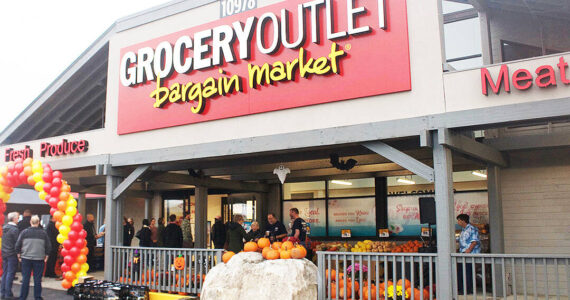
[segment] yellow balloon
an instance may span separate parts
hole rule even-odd
[[[4,199],[3,198],[7,195],[6,194],[4,191],[1,191],[0,194],[0,198]]]
[[[42,181],[42,173],[36,172],[34,172],[32,176],[33,176],[34,181],[37,182]]]
[[[73,286],[74,286],[78,283],[78,279],[74,279],[76,280],[73,280],[72,285]]]
[[[68,216],[73,217],[76,215],[77,211],[78,210],[74,207],[67,207],[66,212],[65,210],[65,214]]]
[[[63,243],[65,240],[66,239],[62,234],[58,234],[57,239],[57,240],[59,244],[63,244]],[[61,229],[61,226],[60,227]]]
[[[4,190],[3,186],[0,184],[0,192],[3,192]]]
[[[83,272],[87,272],[89,269],[89,265],[86,263],[85,263],[81,265],[81,271]]]
[[[68,197],[68,201],[71,200],[75,200],[75,199],[70,193],[69,199]]]
[[[35,173],[39,173],[43,175],[43,168],[41,164],[42,163],[38,161],[34,161],[32,164],[32,171]]]
[[[1,174],[5,174],[9,171],[8,170],[7,166],[4,166],[0,167],[0,172]]]
[[[3,198],[3,202],[7,203],[10,199],[11,195],[10,197],[10,194],[5,194],[5,196]]]
[[[40,193],[39,191],[38,197],[42,200],[46,200],[47,194],[45,191],[41,191]]]
[[[63,224],[59,227],[59,231],[61,235],[66,236],[67,236],[70,231],[70,227],[66,225],[63,225]]]
[[[66,215],[64,216],[63,216],[62,220],[62,224],[66,226],[70,226],[73,222],[73,218],[67,215]],[[61,230],[61,227],[60,228]]]
[[[35,187],[34,185],[35,190],[39,192],[43,191],[43,187],[44,183],[43,181],[38,181],[37,183],[36,181]]]
[[[67,205],[70,207],[75,207],[76,209],[77,205],[77,201],[74,199],[72,198],[67,201]]]
[[[81,271],[77,273],[77,278],[79,278],[87,276],[86,272],[82,271]]]

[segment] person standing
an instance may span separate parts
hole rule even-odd
[[[23,213],[23,218],[19,221],[17,227],[18,225],[19,232],[23,232],[26,229],[30,227],[31,212],[29,209],[25,209]]]
[[[194,245],[193,238],[191,230],[191,216],[189,212],[184,212],[184,217],[181,223],[181,228],[183,235],[183,247],[186,248],[193,248]]]
[[[481,245],[478,228],[470,224],[470,217],[466,214],[461,214],[457,216],[457,223],[462,229],[459,239],[459,252],[469,254],[469,253],[476,254],[481,253]],[[473,275],[472,264],[465,264],[466,284],[466,288],[465,292],[468,294],[473,294]],[[461,295],[464,291],[464,284],[461,276],[458,276],[458,291]],[[463,264],[457,264],[457,274],[463,274]]]
[[[50,241],[51,246],[51,251],[50,251],[48,260],[46,264],[45,277],[53,278],[57,278],[55,271],[55,267],[57,259],[59,247],[59,244],[57,240],[57,236],[59,233],[55,225],[55,219],[52,215],[48,224],[46,227],[46,232]]]
[[[300,241],[299,243],[303,246],[305,246],[306,238],[306,224],[305,220],[299,217],[299,210],[296,208],[291,208],[289,212],[290,213],[290,217],[292,221],[292,228],[291,226],[292,231],[291,236],[295,237],[296,238]]]
[[[87,233],[86,238],[87,246],[88,250],[87,259],[87,263],[91,266],[90,270],[95,270],[95,266],[94,255],[96,243],[96,238],[94,220],[94,215],[90,213],[86,215],[86,221],[84,224],[84,228]]]
[[[163,234],[163,241],[164,247],[169,248],[183,248],[183,234],[180,226],[176,223],[177,219],[175,214],[171,214],[169,218],[170,222],[166,227]]]
[[[19,235],[19,231],[17,223],[19,218],[19,212],[10,212],[7,216],[8,224],[4,225],[3,227],[1,247],[2,263],[2,274],[1,281],[0,298],[5,299],[13,298],[12,286],[14,278],[18,265],[18,259],[16,249],[16,244]]]
[[[163,247],[164,245],[163,239],[164,235],[165,227],[164,223],[164,219],[165,218],[161,217],[158,219],[157,241],[157,247]]]
[[[150,229],[150,223],[148,219],[143,219],[142,223],[143,227],[137,232],[136,236],[139,240],[139,246],[142,247],[151,247],[152,245],[152,241],[151,237],[152,233]]]
[[[226,226],[223,224],[221,216],[219,216],[219,215],[215,217],[215,221],[211,231],[211,239],[213,242],[215,250],[216,249],[223,249],[225,241],[226,241]]]
[[[100,247],[104,247],[105,241],[105,224],[102,224],[99,229],[98,231],[97,240],[97,246]]]
[[[134,222],[133,218],[129,218],[125,220],[125,223],[123,227],[123,246],[130,247],[131,245],[132,240],[134,236]]]
[[[274,213],[269,213],[267,217],[268,223],[267,227],[266,228],[266,236],[269,237],[271,242],[273,242],[281,239],[287,236],[287,231],[285,227],[282,222],[279,221]]]
[[[40,220],[38,216],[35,215],[30,218],[31,227],[20,233],[16,246],[16,251],[18,254],[18,258],[21,262],[22,266],[22,282],[20,294],[20,300],[26,300],[29,292],[30,277],[33,270],[34,284],[34,299],[43,299],[41,295],[42,291],[42,276],[44,269],[45,263],[48,259],[48,255],[51,251],[51,244],[47,234],[40,226]]]
[[[249,230],[248,234],[253,241],[257,242],[259,239],[259,238],[263,237],[264,234],[261,232],[259,224],[257,221],[253,221],[255,222],[252,222],[250,232]]]
[[[244,219],[242,215],[237,214],[233,216],[232,222],[229,223],[226,238],[227,246],[227,250],[232,252],[237,253],[243,250],[244,244],[243,240],[245,239],[247,241],[251,240],[250,236],[248,235],[243,227]]]
[[[151,247],[157,247],[158,245],[158,230],[156,226],[156,222],[155,218],[151,218],[149,227],[151,231]]]

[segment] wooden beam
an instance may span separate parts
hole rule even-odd
[[[570,146],[570,134],[546,134],[544,135],[531,135],[517,136],[503,137],[491,139],[485,139],[483,143],[500,151],[524,150],[552,148],[565,147]]]
[[[438,138],[439,144],[451,149],[482,161],[501,167],[508,167],[508,162],[502,153],[496,149],[459,134],[453,132],[446,128],[438,129]]]
[[[126,178],[113,190],[113,199],[117,199],[118,198],[138,179],[144,174],[150,170],[150,165],[143,165],[138,167]]]
[[[265,184],[249,182],[244,182],[212,178],[200,178],[178,173],[154,173],[150,176],[149,181],[154,182],[158,182],[189,185],[207,187],[211,189],[224,189],[236,191],[263,192],[269,192],[269,186]]]
[[[430,182],[434,182],[434,169],[401,151],[390,146],[380,141],[373,142],[364,143],[363,146],[364,146],[380,155],[409,170],[427,180]]]

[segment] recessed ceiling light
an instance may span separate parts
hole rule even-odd
[[[416,182],[412,180],[404,178],[399,178],[398,177],[397,182],[405,184],[409,184],[411,185],[416,184]]]
[[[332,180],[331,183],[341,185],[351,186],[352,184],[352,182],[339,180]]]
[[[487,174],[485,174],[479,171],[472,171],[472,175],[473,175],[483,178],[487,178]]]

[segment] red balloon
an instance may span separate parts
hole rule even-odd
[[[15,162],[14,169],[15,171],[19,173],[23,171],[23,167],[24,168],[22,163],[20,162],[16,163]]]
[[[4,224],[5,219],[4,215],[0,215],[0,224]]]
[[[59,200],[58,199],[54,197],[50,197],[48,201],[48,203],[52,208],[57,209]]]
[[[72,271],[67,271],[69,272],[66,272],[64,276],[65,280],[71,282],[76,278],[76,274]]]
[[[66,192],[60,191],[61,193],[59,195],[59,200],[63,201],[67,201],[69,198],[70,194]]]
[[[22,183],[26,183],[28,178],[28,177],[22,170],[19,174],[19,181]]]
[[[80,239],[85,239],[87,235],[87,234],[85,230],[81,230],[80,232],[79,230],[79,235]]]
[[[61,266],[61,271],[64,273],[70,271],[70,266],[66,265],[68,264],[62,263]]]
[[[61,256],[64,257],[69,256],[69,251],[67,249],[63,248],[61,250]]]
[[[72,242],[76,241],[79,237],[79,233],[76,231],[70,231],[68,234],[68,239],[72,241]]]
[[[57,187],[61,187],[62,183],[61,178],[54,177],[52,180],[52,185]]]
[[[65,256],[64,259],[64,263],[69,266],[71,266],[74,262],[74,258],[68,255],[69,256]]]
[[[66,210],[67,206],[66,202],[62,201],[59,201],[57,205],[57,209],[60,211],[64,212]]]
[[[59,197],[60,191],[59,187],[53,186],[50,190],[50,192],[49,192],[52,197]],[[45,188],[44,186],[44,190],[45,192]]]
[[[44,173],[53,173],[53,171],[50,165],[48,164],[44,164],[43,167],[44,169]]]
[[[49,193],[52,187],[51,183],[50,183],[46,181],[43,186],[44,191],[47,193]]]
[[[74,244],[74,246],[80,249],[84,248],[86,246],[86,242],[85,239],[77,239]]]
[[[50,215],[52,215],[52,216],[58,211],[57,208],[52,208],[54,207],[50,208]]]
[[[71,267],[71,272],[76,273],[80,272],[81,270],[81,265],[78,263],[74,263]]]
[[[79,255],[77,258],[77,263],[83,264],[86,263],[87,259],[88,258],[84,255]]]
[[[84,239],[86,237],[81,237],[81,232],[83,228],[81,223],[79,222],[74,221],[71,225],[70,227],[71,231],[74,231],[78,233],[80,237]]]
[[[72,241],[71,241],[68,239],[63,242],[63,247],[68,250],[69,250],[74,246]],[[70,265],[72,264],[67,264]]]
[[[10,162],[7,166],[8,173],[13,173],[14,171],[14,163],[12,162]]]
[[[82,248],[73,247],[67,252],[69,252],[69,256],[74,257],[78,257],[76,256],[80,255],[80,249]]]
[[[44,172],[42,176],[43,181],[46,183],[51,183],[53,178],[52,177],[52,173],[50,172]]]
[[[55,171],[53,172],[53,176],[54,178],[58,178],[61,179],[62,177],[62,173],[59,171]]]
[[[76,222],[81,223],[82,221],[82,215],[79,213],[77,213],[73,218],[74,222]]]

